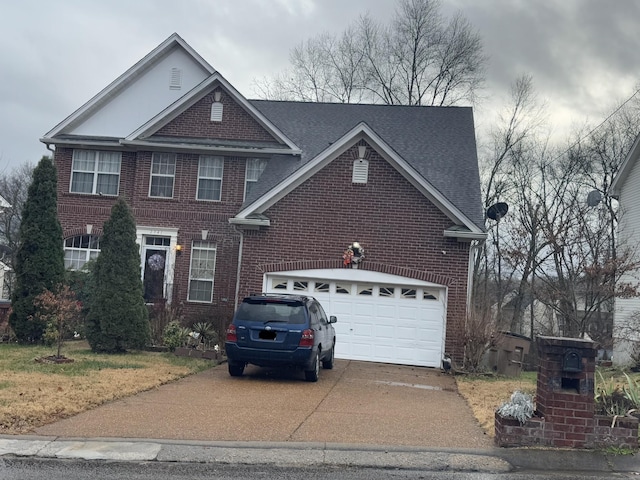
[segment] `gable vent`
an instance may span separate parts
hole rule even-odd
[[[218,90],[214,92],[214,101],[211,106],[211,122],[222,122],[223,110],[223,103],[221,103],[221,92]]]
[[[170,83],[168,87],[172,90],[180,90],[182,85],[182,70],[178,68],[175,67],[171,69]]]
[[[368,180],[368,171],[369,161],[362,159],[358,159],[354,161],[353,168],[352,179],[352,183],[366,184]]]

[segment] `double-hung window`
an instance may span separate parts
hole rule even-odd
[[[249,158],[246,162],[245,190],[245,199],[249,196],[251,190],[260,177],[266,167],[267,161],[266,159],[253,158]]]
[[[208,241],[193,241],[191,253],[191,259],[189,279],[188,301],[196,302],[211,303],[213,298],[213,289],[216,254],[216,244]]]
[[[170,153],[153,153],[152,160],[150,190],[149,197],[173,198],[173,194],[176,165],[176,154]]]
[[[117,152],[84,150],[73,150],[70,192],[75,193],[111,195],[118,195],[118,191],[121,163],[121,153]]]
[[[224,158],[217,156],[209,156],[201,155],[199,159],[197,194],[197,199],[201,200],[220,201],[221,197],[221,190],[223,171]]]

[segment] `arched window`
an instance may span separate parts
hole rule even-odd
[[[64,245],[64,256],[65,268],[73,270],[81,270],[88,261],[97,257],[100,252],[99,237],[95,235],[81,235],[73,237],[67,238]]]

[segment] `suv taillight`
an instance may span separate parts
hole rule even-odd
[[[302,333],[301,340],[300,338],[299,346],[304,347],[313,347],[314,343],[314,331],[310,329],[305,329]]]
[[[235,325],[229,325],[229,326],[226,331],[226,341],[231,342],[237,342],[237,336],[236,329]]]

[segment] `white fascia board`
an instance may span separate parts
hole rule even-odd
[[[245,154],[249,155],[264,154],[289,154],[300,155],[301,151],[294,151],[284,148],[280,149],[276,148],[268,148],[260,149],[256,148],[238,147],[212,146],[178,143],[166,143],[138,140],[120,140],[120,144],[126,146],[147,148],[151,150],[174,150],[194,152],[200,151],[209,152],[224,152]]]
[[[284,143],[290,150],[299,151],[301,150],[280,130],[274,125],[252,105],[221,75],[217,72],[215,72],[185,95],[126,137],[126,141],[130,141],[149,136],[167,124],[200,100],[208,93],[211,86],[217,82],[232,96],[234,100],[244,108],[259,124],[280,141]]]
[[[640,133],[636,138],[632,147],[629,153],[622,164],[619,170],[614,178],[610,187],[610,193],[614,198],[618,198],[621,192],[624,182],[637,162],[638,158],[640,155]]]
[[[92,140],[82,139],[82,140],[51,138],[47,137],[43,137],[39,141],[47,145],[53,144],[56,145],[83,146],[116,148],[120,146],[118,140],[111,141],[105,140]]]
[[[262,213],[291,191],[323,168],[353,144],[363,138],[374,147],[377,152],[393,165],[406,179],[445,213],[457,223],[463,225],[476,234],[483,235],[485,234],[476,226],[454,205],[448,200],[428,182],[378,136],[366,123],[362,122],[322,152],[315,158],[308,162],[291,176],[279,184],[268,193],[251,204],[237,214],[235,218],[243,218],[253,213]]]
[[[106,98],[114,93],[122,85],[127,83],[141,72],[148,68],[151,64],[171,50],[174,46],[178,45],[184,49],[195,61],[201,65],[203,69],[211,74],[215,73],[213,67],[209,64],[176,33],[172,35],[112,82],[86,103],[44,135],[44,138],[49,138],[59,134],[68,126],[81,117],[93,109],[93,107],[99,104]]]

